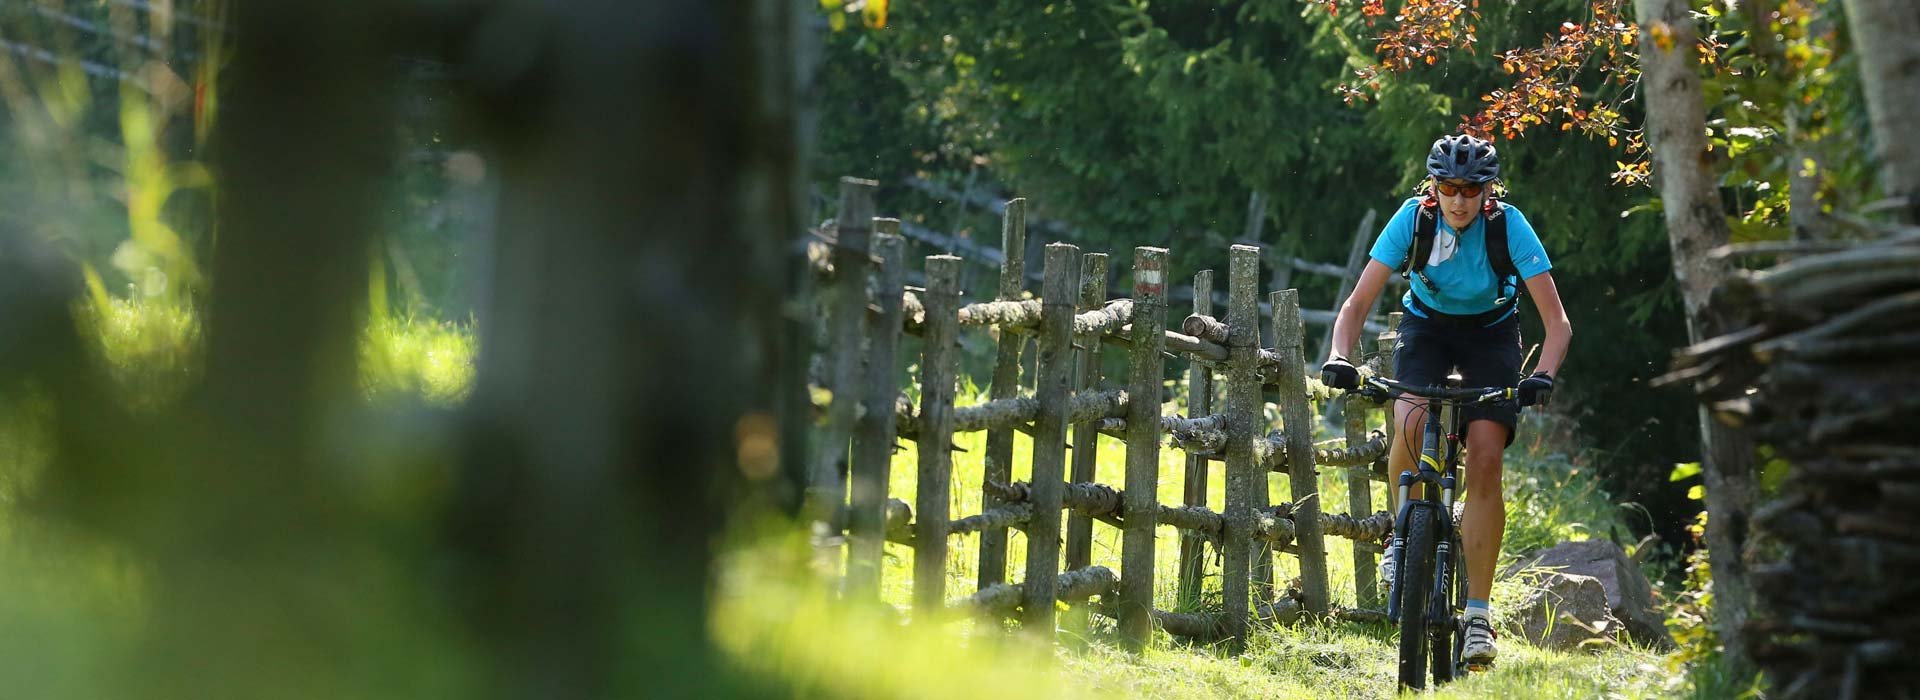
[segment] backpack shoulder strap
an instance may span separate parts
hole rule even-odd
[[[1518,271],[1512,260],[1507,234],[1507,220],[1498,201],[1489,197],[1483,215],[1486,220],[1485,229],[1485,242],[1488,259],[1497,277],[1504,282],[1508,278],[1514,278],[1517,286]]]
[[[1438,200],[1428,196],[1419,203],[1412,240],[1408,256],[1402,270],[1403,276],[1422,272],[1428,262],[1436,235],[1438,218]]]

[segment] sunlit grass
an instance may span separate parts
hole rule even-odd
[[[731,660],[802,697],[1126,697],[1159,698],[1280,697],[1392,697],[1394,689],[1395,639],[1386,627],[1332,622],[1255,630],[1244,655],[1236,658],[1159,633],[1150,649],[1138,656],[1120,651],[1110,621],[1096,614],[1087,629],[1062,614],[1059,647],[1040,647],[1021,636],[980,629],[966,616],[949,616],[929,630],[909,622],[914,549],[886,544],[880,603],[836,600],[832,580],[845,556],[843,547],[811,553],[796,535],[764,549],[737,553],[722,565],[724,581],[715,616],[715,633]],[[1534,648],[1511,635],[1502,641],[1503,662],[1493,672],[1450,686],[1436,697],[1659,697],[1661,684],[1637,678],[1654,672],[1657,654],[1620,645],[1572,654]],[[1517,522],[1525,538],[1557,541],[1606,532],[1618,516],[1588,475],[1547,446],[1520,442],[1509,452],[1505,479],[1511,532]],[[955,518],[980,512],[985,433],[957,434],[949,512]],[[979,536],[950,537],[945,598],[960,601],[977,588]],[[1175,608],[1179,537],[1172,528],[1161,528],[1156,541],[1155,606]],[[1355,606],[1353,547],[1344,538],[1327,539],[1329,586],[1334,605]],[[918,474],[916,444],[903,441],[891,464],[889,494],[912,503]],[[1103,436],[1099,441],[1095,481],[1116,486],[1124,482],[1125,444]],[[1179,504],[1183,490],[1184,452],[1162,447],[1159,501]],[[1120,531],[1097,521],[1093,527],[1092,563],[1120,571]],[[1347,509],[1346,469],[1322,468],[1318,486],[1329,512]],[[1217,609],[1221,601],[1217,554],[1210,550],[1202,606]],[[1018,582],[1024,575],[1025,537],[1011,531],[1007,579]],[[1026,480],[1031,471],[1032,440],[1016,432],[1014,479]],[[1209,468],[1208,507],[1224,510],[1224,466],[1216,461]],[[1495,610],[1510,609],[1527,592],[1524,580],[1495,586]],[[1284,585],[1299,574],[1297,558],[1277,556],[1275,579]],[[1269,475],[1269,492],[1274,502],[1292,499],[1286,476]],[[1385,484],[1369,483],[1373,509],[1384,509]],[[986,399],[974,394],[960,398],[961,406]]]
[[[188,303],[169,297],[113,297],[96,287],[88,302],[81,307],[83,326],[89,326],[117,391],[124,403],[137,410],[155,410],[178,399],[200,372],[201,348],[201,326],[197,313]]]
[[[375,318],[363,336],[360,350],[362,390],[370,398],[390,398],[398,396],[415,396],[431,404],[449,406],[462,402],[469,394],[473,381],[477,343],[473,327],[468,324],[405,318]]]

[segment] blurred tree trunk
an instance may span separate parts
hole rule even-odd
[[[779,360],[779,299],[785,288],[778,242],[794,231],[789,93],[768,48],[783,46],[789,33],[755,31],[790,23],[793,4],[767,1],[751,3],[505,0],[490,8],[458,51],[476,88],[486,156],[500,183],[499,219],[481,311],[481,359],[468,417],[467,448],[453,533],[467,563],[456,584],[471,595],[464,603],[482,636],[500,697],[704,697],[718,689],[706,633],[712,547],[721,521],[721,487],[740,474],[767,475],[777,471],[778,416],[770,410],[791,380]]]
[[[1647,129],[1671,244],[1674,273],[1682,293],[1692,342],[1721,335],[1727,326],[1706,304],[1711,290],[1729,275],[1729,266],[1708,256],[1709,251],[1728,242],[1729,228],[1719,195],[1705,136],[1705,110],[1696,51],[1697,39],[1685,0],[1635,0],[1641,31],[1642,88],[1647,100]],[[1741,555],[1747,535],[1748,521],[1757,495],[1752,441],[1742,432],[1715,422],[1704,408],[1699,409],[1708,517],[1707,537],[1715,596],[1714,612],[1730,669],[1742,670],[1750,667],[1740,630],[1748,615],[1752,593]]]
[[[1900,213],[1903,223],[1920,223],[1920,135],[1920,78],[1920,4],[1910,0],[1846,0],[1845,7],[1861,70],[1861,78],[1873,130],[1875,153],[1880,165],[1883,190],[1888,196],[1906,196],[1907,203]]]
[[[382,586],[370,574],[365,518],[355,513],[330,450],[361,400],[355,371],[367,286],[368,242],[378,223],[380,190],[394,158],[389,33],[378,29],[382,2],[345,0],[297,7],[239,2],[228,19],[233,53],[221,87],[221,116],[210,140],[211,165],[220,178],[209,293],[204,302],[205,375],[179,406],[131,422],[111,408],[122,398],[96,388],[62,387],[60,464],[50,497],[87,525],[115,535],[140,556],[151,617],[136,657],[123,666],[127,697],[203,697],[210,691],[237,697],[365,695],[367,676],[345,672],[366,639],[367,591]]]

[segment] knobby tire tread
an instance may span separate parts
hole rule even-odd
[[[1402,688],[1424,689],[1427,673],[1427,648],[1428,640],[1425,616],[1428,598],[1432,593],[1435,546],[1434,538],[1433,513],[1429,508],[1415,507],[1408,513],[1408,532],[1402,555],[1402,573],[1398,593],[1400,597],[1399,683]]]

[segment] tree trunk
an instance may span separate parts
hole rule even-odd
[[[725,682],[711,667],[707,628],[711,556],[728,475],[770,476],[780,422],[766,406],[780,399],[754,382],[765,375],[791,383],[761,352],[779,332],[766,300],[785,285],[774,241],[789,236],[791,145],[780,75],[766,43],[791,36],[776,28],[794,20],[792,5],[686,1],[546,3],[512,0],[488,6],[471,33],[452,42],[476,93],[475,114],[502,194],[480,317],[481,344],[451,534],[461,555],[453,577],[488,673],[487,695],[507,697],[710,696]],[[703,341],[695,345],[658,342],[659,328],[678,328]]]
[[[1920,132],[1920,43],[1914,38],[1920,35],[1920,5],[1910,0],[1846,0],[1845,6],[1861,70],[1861,78],[1874,134],[1875,153],[1880,163],[1883,191],[1890,196],[1905,196],[1908,203],[1900,210],[1903,223],[1920,223],[1920,138],[1914,135]]]
[[[1729,228],[1716,185],[1705,135],[1705,110],[1696,58],[1696,35],[1685,0],[1635,0],[1642,29],[1641,50],[1650,142],[1670,236],[1674,270],[1686,307],[1690,337],[1695,342],[1720,335],[1726,324],[1708,309],[1708,295],[1729,273],[1729,267],[1706,253],[1728,242]],[[1716,624],[1726,648],[1726,662],[1736,671],[1750,666],[1740,631],[1750,608],[1751,592],[1741,554],[1756,493],[1751,440],[1741,432],[1714,422],[1704,408],[1699,411],[1709,520],[1707,536],[1714,582]]]

